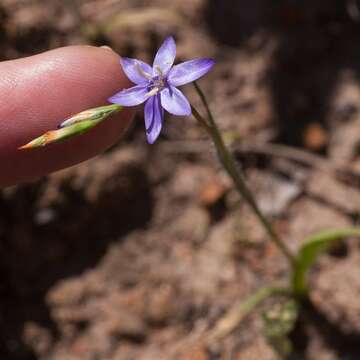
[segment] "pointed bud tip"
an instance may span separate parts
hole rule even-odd
[[[19,150],[23,150],[32,148],[31,142],[29,143],[28,143],[17,148]]]
[[[36,139],[32,141],[31,141],[28,143],[19,147],[18,146],[18,150],[26,150],[31,149],[45,145],[45,143],[39,143],[38,141],[34,141],[38,139]]]

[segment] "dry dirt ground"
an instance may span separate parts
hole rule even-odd
[[[28,360],[144,360],[279,359],[263,336],[260,311],[256,311],[224,338],[208,341],[220,318],[234,305],[268,282],[287,280],[288,265],[267,238],[245,204],[239,200],[228,179],[221,170],[206,137],[191,118],[168,118],[161,139],[153,146],[146,145],[142,117],[140,113],[124,140],[107,152],[79,166],[56,173],[35,183],[1,190],[0,198],[0,359]],[[291,248],[296,249],[305,237],[317,230],[359,224],[360,196],[360,87],[359,8],[356,1],[279,1],[275,7],[272,0],[148,0],[82,0],[72,1],[0,0],[0,60],[12,59],[65,45],[83,43],[109,45],[121,54],[149,61],[165,36],[172,33],[178,41],[178,61],[201,56],[215,57],[217,64],[213,72],[201,81],[221,129],[233,138],[232,148],[262,207]],[[350,239],[321,257],[311,277],[314,314],[299,324],[292,335],[294,351],[290,359],[343,360],[360,358],[360,248],[358,240]],[[194,104],[200,104],[190,86],[186,92]]]

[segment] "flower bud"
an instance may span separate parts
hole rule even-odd
[[[115,112],[117,112],[121,110],[121,106],[112,104],[113,105],[108,105],[94,108],[86,110],[74,115],[71,117],[62,122],[59,126],[59,128],[63,128],[86,120],[103,120],[110,115]]]
[[[105,119],[112,114],[122,110],[121,106],[112,104],[110,105],[89,109],[79,113],[69,118],[59,125],[59,129],[55,130],[49,131],[20,147],[19,149],[29,149],[38,147],[61,141],[78,135],[87,131]]]

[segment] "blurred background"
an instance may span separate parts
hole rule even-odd
[[[249,210],[233,191],[230,182],[220,169],[206,136],[192,118],[168,118],[160,140],[152,147],[146,143],[141,113],[123,140],[107,152],[81,165],[61,171],[31,184],[3,189],[0,194],[0,358],[5,360],[152,359],[206,360],[217,359],[278,359],[277,355],[263,336],[259,312],[250,316],[231,333],[221,338],[210,338],[223,314],[235,304],[269,281],[287,279],[286,262],[270,243]],[[215,115],[262,207],[291,248],[296,249],[304,237],[317,230],[359,223],[360,185],[360,87],[360,2],[356,0],[90,0],[0,0],[0,60],[9,60],[72,44],[108,45],[120,54],[151,62],[156,50],[168,34],[177,40],[179,62],[196,57],[214,57],[217,63],[213,71],[200,82],[209,98]],[[312,280],[316,290],[311,294],[322,315],[292,334],[294,353],[300,359],[358,359],[360,352],[360,247],[354,240],[338,246],[321,259]],[[185,91],[195,106],[202,108],[190,85]]]

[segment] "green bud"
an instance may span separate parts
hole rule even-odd
[[[99,120],[103,120],[110,115],[116,112],[122,111],[122,107],[118,105],[114,104],[110,105],[108,105],[94,108],[83,111],[67,119],[60,124],[59,128],[67,127],[76,123],[78,123],[87,120],[91,120],[95,121]]]
[[[122,110],[121,106],[114,104],[113,105],[109,105],[86,110],[77,114],[66,120],[60,125],[60,129],[49,131],[20,147],[19,149],[29,149],[44,146],[53,143],[62,141],[81,134],[89,130],[111,115]]]

